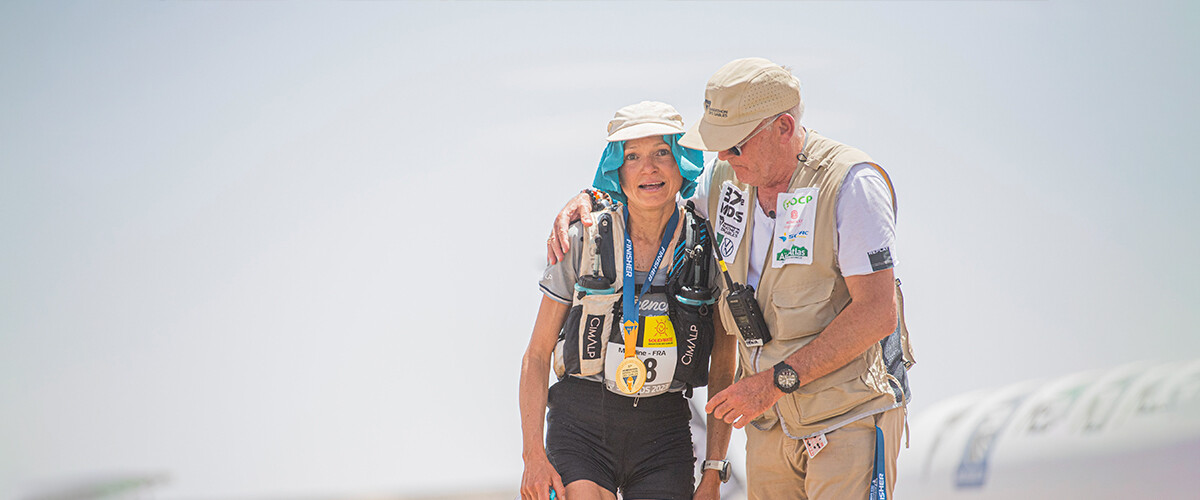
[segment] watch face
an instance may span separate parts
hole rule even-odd
[[[789,389],[795,387],[798,383],[798,377],[795,371],[789,368],[780,370],[776,374],[776,384],[781,388]]]

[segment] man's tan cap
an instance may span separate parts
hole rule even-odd
[[[645,137],[680,134],[685,131],[682,116],[670,105],[662,102],[642,101],[642,102],[620,108],[609,123],[607,141],[612,142],[636,139]]]
[[[722,151],[730,148],[748,136],[762,120],[788,110],[801,103],[799,82],[789,71],[764,58],[746,58],[733,61],[720,68],[708,81],[705,93],[705,112],[702,118],[686,132],[679,142],[681,146],[708,151]]]

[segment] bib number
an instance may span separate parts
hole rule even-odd
[[[635,351],[637,360],[641,361],[645,368],[644,382],[640,388],[633,393],[626,392],[628,386],[622,374],[622,364],[627,359],[625,354],[626,348],[624,344],[614,343],[607,348],[605,363],[605,385],[608,390],[622,395],[643,397],[657,395],[668,391],[674,376],[678,358],[676,336],[668,316],[646,316],[645,321],[645,332]]]

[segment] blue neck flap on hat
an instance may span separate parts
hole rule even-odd
[[[615,141],[609,143],[602,156],[593,181],[593,187],[609,194],[615,200],[625,204],[627,199],[621,188],[618,170],[624,163],[624,141]],[[683,178],[683,182],[679,192],[684,199],[691,197],[697,184],[695,180],[703,171],[703,155],[701,151],[679,146],[678,141],[683,133],[671,135],[663,135],[663,139],[669,146]]]

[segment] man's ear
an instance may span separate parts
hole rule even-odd
[[[788,113],[783,113],[776,121],[773,126],[779,134],[778,140],[780,144],[787,144],[796,133],[797,122],[795,118]]]

